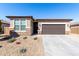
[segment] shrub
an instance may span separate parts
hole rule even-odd
[[[22,38],[25,39],[27,39],[27,37]]]
[[[34,40],[37,40],[39,38],[35,37]]]
[[[2,48],[1,44],[0,47],[1,48]]]
[[[17,40],[14,38],[10,39],[9,38],[8,42],[11,43]]]
[[[20,51],[20,53],[24,53],[28,50],[25,48],[21,48]]]
[[[5,37],[2,35],[0,35],[0,37]]]

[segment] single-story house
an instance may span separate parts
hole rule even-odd
[[[33,33],[44,34],[69,34],[70,32],[70,21],[72,21],[72,19],[35,19],[31,16],[5,16],[10,19],[10,30],[12,30],[14,32],[18,33],[20,35],[32,35]]]
[[[71,33],[75,34],[79,34],[79,22],[75,22],[71,23],[71,27],[70,25],[71,29]]]

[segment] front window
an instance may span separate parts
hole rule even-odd
[[[18,19],[14,21],[14,29],[18,31],[20,27],[20,23]]]
[[[26,30],[26,23],[24,19],[22,20],[21,21],[21,30]]]
[[[18,20],[20,19],[16,19],[15,21],[14,19],[14,27],[15,31],[26,31],[26,20],[24,19]]]

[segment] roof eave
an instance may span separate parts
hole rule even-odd
[[[35,19],[39,22],[46,21],[72,21],[72,19]]]
[[[8,18],[34,18],[31,16],[5,16]]]

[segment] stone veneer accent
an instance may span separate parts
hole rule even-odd
[[[10,34],[14,33],[13,29],[14,31],[14,28],[7,27],[3,28],[5,29],[4,32],[5,35],[12,35]],[[19,35],[23,35],[28,36],[26,35],[31,35],[31,30],[32,29],[28,28],[27,27],[26,32],[15,32],[16,33]]]
[[[22,35],[26,35],[24,36],[28,35],[31,35],[31,30],[32,29],[28,28],[27,27],[26,32],[17,32],[17,34]]]
[[[17,33],[19,35],[25,35],[26,36],[27,35],[31,35],[31,30],[32,29],[28,28],[27,27],[26,32],[14,32]],[[11,29],[9,30],[13,32],[14,29],[13,28],[9,28]]]

